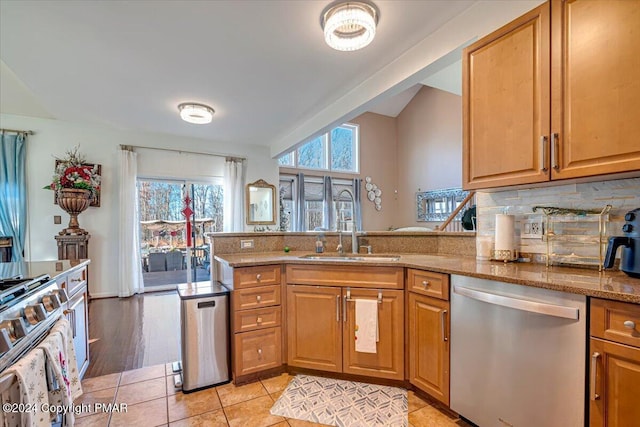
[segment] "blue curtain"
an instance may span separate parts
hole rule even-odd
[[[361,205],[362,195],[361,184],[362,180],[358,178],[354,178],[353,181],[354,205],[354,213],[356,220],[357,231],[363,231],[362,224],[362,220]]]
[[[0,162],[0,235],[13,237],[13,245],[12,262],[23,262],[23,252],[25,237],[26,221],[27,190],[25,174],[26,160],[26,141],[25,134],[10,134],[2,132]]]

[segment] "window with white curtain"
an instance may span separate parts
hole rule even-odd
[[[326,190],[326,176],[309,176],[303,175],[280,174],[280,198],[285,219],[282,223],[286,231],[302,231],[329,230],[333,231],[337,229],[339,219],[341,230],[350,231],[352,226],[352,220],[354,213],[354,207],[352,201],[346,193],[342,193],[337,200],[338,194],[344,189],[348,189],[355,194],[353,180],[346,179],[332,178],[331,193]],[[299,181],[302,175],[304,192],[299,192]],[[301,214],[303,218],[301,222],[296,220]]]

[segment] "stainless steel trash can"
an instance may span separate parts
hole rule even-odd
[[[178,285],[178,291],[181,301],[181,339],[182,361],[182,387],[184,392],[189,392],[230,381],[229,326],[229,290],[219,283],[203,282]]]

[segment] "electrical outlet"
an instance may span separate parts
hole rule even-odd
[[[542,239],[544,234],[544,223],[541,217],[538,219],[531,219],[522,221],[521,226],[521,239]]]
[[[241,240],[240,243],[240,248],[243,249],[247,249],[254,248],[254,240],[252,239],[250,240]]]

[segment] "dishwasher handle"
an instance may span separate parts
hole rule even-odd
[[[459,286],[454,286],[454,293],[491,304],[545,315],[575,320],[579,320],[579,308],[557,305],[497,294],[481,290]]]

